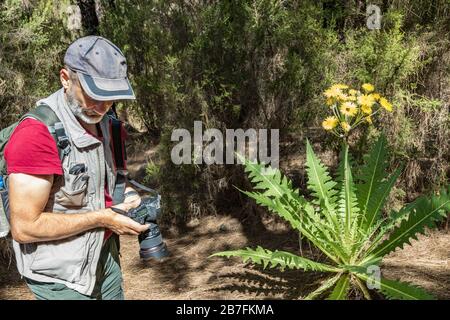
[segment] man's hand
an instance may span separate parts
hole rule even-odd
[[[107,215],[105,221],[105,227],[120,235],[126,234],[133,235],[137,235],[145,231],[149,228],[149,224],[142,225],[130,218],[124,215],[117,213],[110,209],[107,209]],[[141,202],[141,198],[137,195],[135,196],[127,197],[123,203],[113,206],[116,208],[122,210],[126,212],[130,210],[139,206]]]
[[[107,209],[106,218],[103,220],[105,221],[103,226],[111,230],[115,233],[119,235],[125,235],[123,234],[132,235],[138,235],[145,231],[149,228],[149,224],[142,225],[128,217],[124,215],[115,212],[110,209]],[[119,208],[120,205],[116,205],[115,207]]]

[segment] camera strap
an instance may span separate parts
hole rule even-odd
[[[135,187],[143,191],[150,192],[148,193],[158,194],[158,192],[157,191],[153,189],[143,185],[135,181],[136,180],[129,179],[128,182]]]
[[[123,210],[112,206],[113,207],[108,208],[115,212],[119,214],[121,214],[127,216],[127,212]]]

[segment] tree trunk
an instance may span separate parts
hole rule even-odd
[[[96,4],[96,0],[78,0],[77,3],[80,9],[82,18],[82,25],[86,35],[98,35],[99,20],[97,15]]]

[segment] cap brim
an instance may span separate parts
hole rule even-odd
[[[100,101],[125,100],[136,99],[133,90],[129,81],[127,78],[115,79],[95,78],[81,72],[77,72],[77,74],[83,89],[92,99]]]

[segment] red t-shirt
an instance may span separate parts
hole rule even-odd
[[[56,144],[46,125],[37,120],[29,118],[22,121],[16,128],[11,136],[4,153],[8,171],[7,173],[19,173],[39,175],[63,175],[63,172]],[[105,207],[108,208],[112,206],[113,202],[112,198],[108,191],[106,177],[105,179]],[[108,239],[112,235],[112,230],[106,229],[104,240]],[[99,140],[104,140],[101,134],[101,130],[99,130]]]
[[[4,153],[5,159],[7,164],[8,174],[13,173],[19,173],[43,175],[49,175],[54,174],[63,176],[63,172],[60,159],[59,160],[58,150],[55,141],[48,130],[46,125],[34,119],[24,119],[16,128],[11,136]]]

